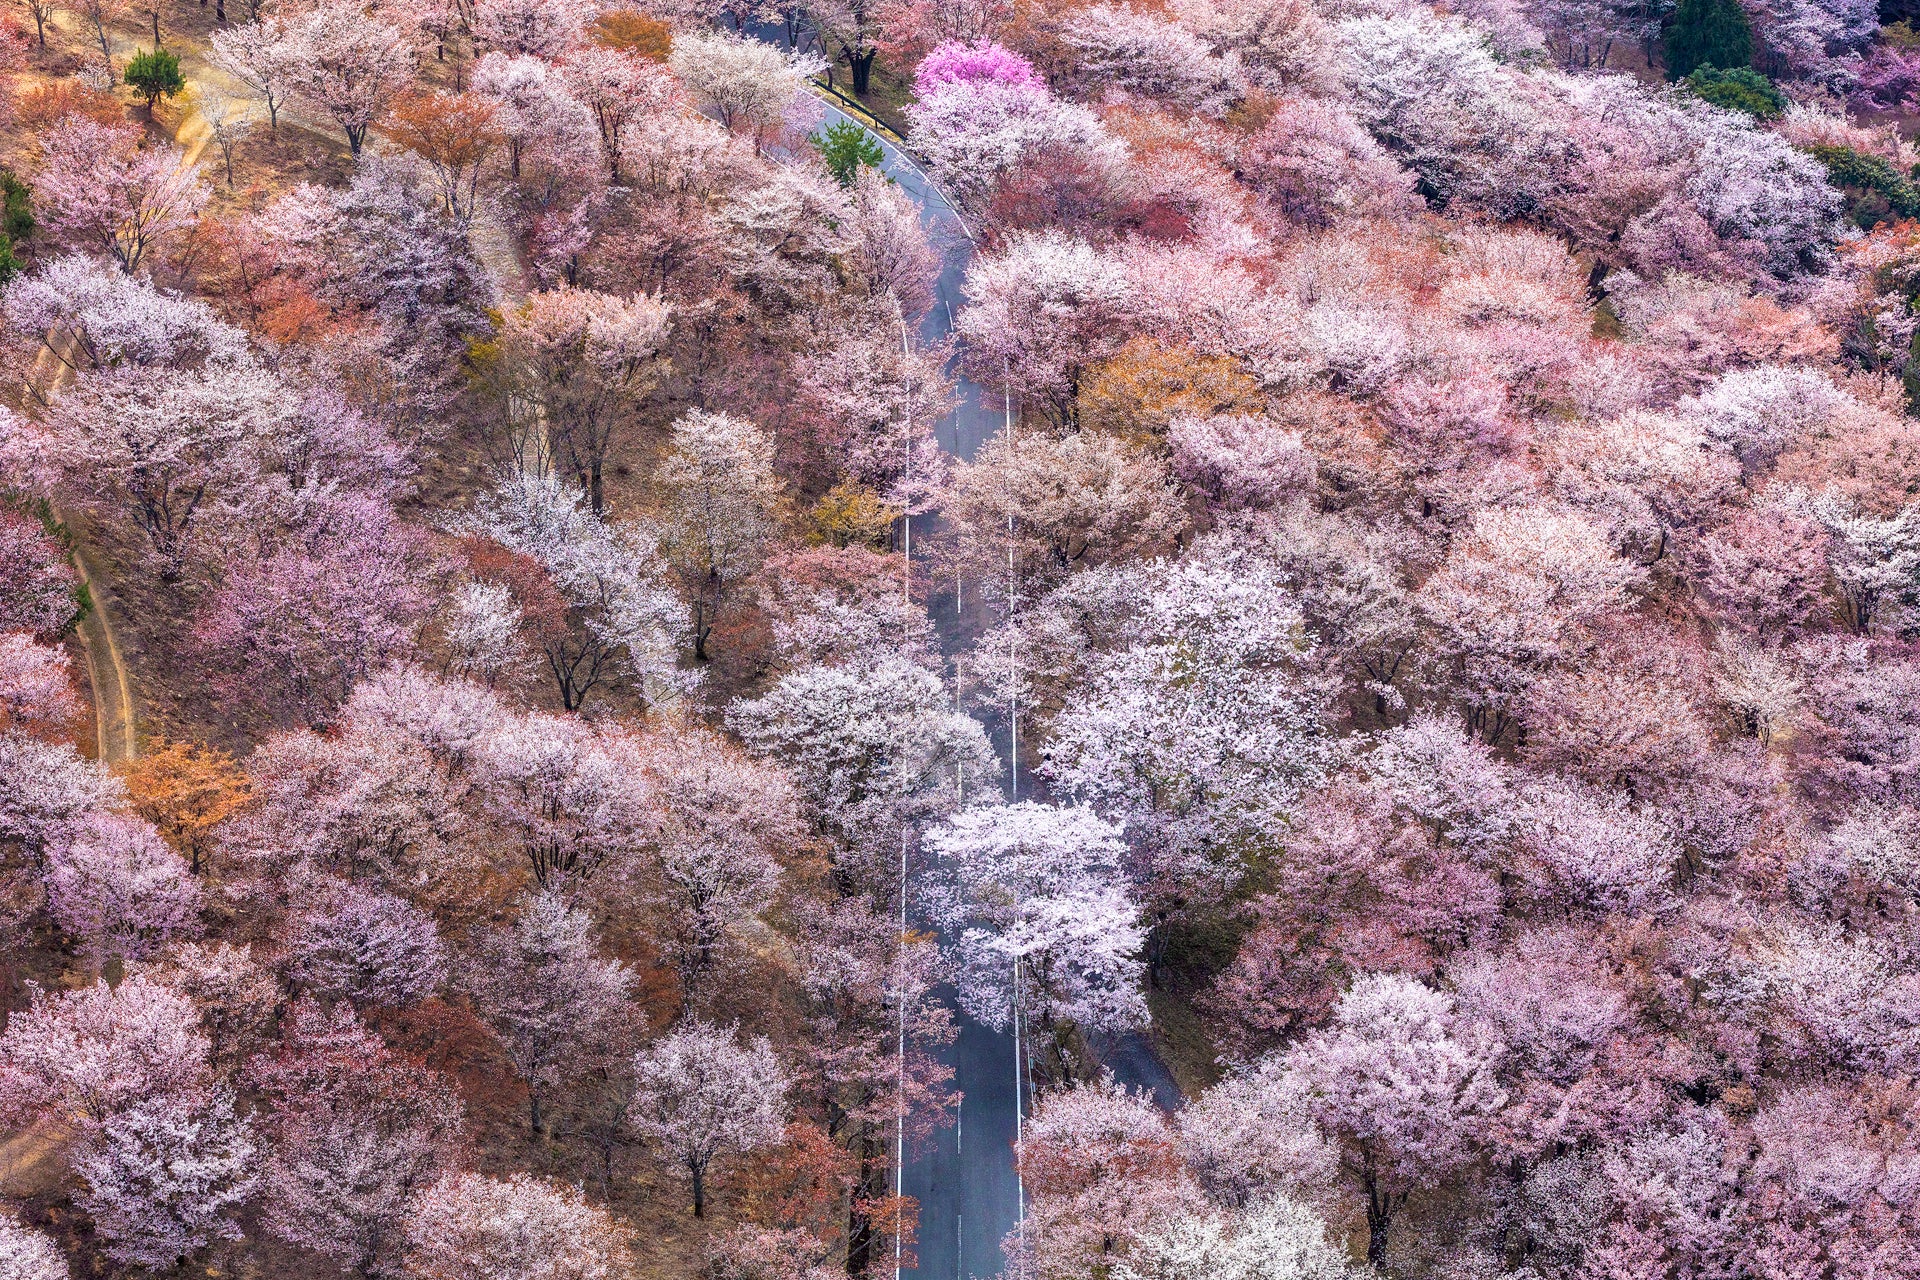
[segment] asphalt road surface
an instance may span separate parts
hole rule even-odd
[[[920,1213],[915,1280],[987,1280],[1003,1270],[1002,1240],[1018,1227],[1022,1204],[1011,1151],[1026,1090],[1018,1077],[1013,1035],[995,1031],[958,1012],[959,1036],[943,1057],[955,1069],[954,1086],[964,1094],[956,1125],[939,1132],[923,1151],[909,1151],[901,1189],[918,1200]],[[884,151],[883,170],[915,203],[943,262],[934,305],[921,324],[919,338],[928,345],[944,341],[964,300],[962,285],[975,248],[963,219],[915,162],[885,136],[867,130]],[[967,460],[1006,423],[1008,408],[999,391],[959,377],[956,410],[935,429],[941,447]],[[1144,1036],[1128,1036],[1115,1043],[1105,1057],[1120,1082],[1147,1090],[1169,1111],[1179,1100],[1174,1082]],[[963,610],[944,600],[933,614],[946,648],[956,648],[978,606],[962,592]],[[778,23],[748,28],[759,39],[786,46],[785,29]],[[867,127],[826,100],[824,126],[846,121]],[[1030,795],[1032,778],[1021,774],[1021,796]]]

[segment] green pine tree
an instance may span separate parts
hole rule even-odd
[[[162,48],[149,51],[137,51],[123,72],[124,81],[145,97],[150,116],[161,97],[178,93],[186,86],[176,55]]]
[[[1737,0],[1681,0],[1665,33],[1667,73],[1672,80],[1684,79],[1704,64],[1727,70],[1750,66],[1752,58],[1752,32],[1746,14]]]
[[[842,121],[828,127],[823,134],[813,134],[810,140],[837,181],[845,188],[852,185],[862,167],[878,167],[885,160],[882,148],[861,126],[850,121]]]

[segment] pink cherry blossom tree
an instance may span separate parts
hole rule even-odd
[[[208,1041],[199,1029],[195,1008],[188,998],[138,973],[111,989],[104,981],[57,997],[36,993],[29,1008],[13,1015],[0,1039],[0,1109],[12,1116],[48,1116],[93,1132],[111,1117],[144,1100],[164,1095],[192,1093],[208,1081]]]
[[[1024,1230],[1010,1234],[1004,1248],[1034,1275],[1059,1276],[1118,1270],[1150,1224],[1203,1206],[1198,1189],[1183,1173],[1179,1151],[1165,1114],[1142,1092],[1128,1090],[1108,1077],[1095,1082],[1080,1081],[1048,1093],[1038,1102],[1016,1148],[1019,1168],[1033,1206]]]
[[[654,786],[647,840],[654,865],[641,874],[656,881],[652,893],[660,922],[658,935],[672,954],[680,974],[684,1000],[690,1001],[698,985],[721,964],[750,920],[770,904],[781,878],[781,863],[806,837],[798,796],[782,772],[767,763],[754,760],[716,735],[697,730],[661,736],[647,744],[646,767]]]
[[[595,44],[587,44],[570,51],[560,64],[560,71],[574,98],[591,111],[599,134],[602,157],[611,180],[616,184],[625,181],[622,164],[627,146],[627,125],[655,113],[676,112],[682,94],[672,72],[633,53]]]
[[[530,55],[549,60],[560,56],[579,41],[587,15],[581,8],[555,0],[476,0],[472,7],[471,27],[473,36],[481,49],[511,56]]]
[[[380,665],[411,654],[433,602],[423,582],[437,567],[426,539],[379,500],[345,497],[314,504],[303,524],[284,537],[241,549],[226,565],[224,582],[202,607],[194,639],[218,664],[218,679],[231,691],[261,695],[312,724],[326,724],[355,682]]]
[[[510,847],[518,847],[542,892],[577,893],[603,871],[616,877],[638,873],[637,857],[645,842],[651,815],[652,787],[636,738],[615,728],[596,729],[570,717],[533,713],[499,724],[479,746],[475,763],[483,808]]]
[[[12,1280],[70,1280],[69,1263],[54,1242],[43,1233],[24,1226],[9,1213],[0,1219],[0,1273]]]
[[[0,729],[16,728],[35,733],[57,733],[62,727],[71,724],[82,708],[74,692],[70,659],[64,651],[38,643],[22,632],[0,632]]]
[[[446,1080],[419,1061],[392,1051],[342,1003],[329,1013],[302,1001],[287,1012],[281,1045],[251,1063],[248,1076],[271,1103],[266,1128],[273,1144],[262,1174],[264,1227],[275,1235],[363,1275],[400,1275],[407,1215],[413,1197],[458,1163],[465,1137],[461,1104]]]
[[[528,1131],[538,1136],[547,1122],[543,1107],[593,1070],[598,1058],[612,1053],[629,1030],[631,1015],[626,1001],[633,976],[619,961],[604,959],[591,940],[589,918],[551,893],[540,893],[529,900],[513,930],[487,934],[461,980],[483,1015],[494,1028],[529,1090]]]
[[[688,1173],[692,1183],[694,1216],[705,1216],[708,1173],[713,1161],[722,1154],[748,1153],[778,1142],[787,1115],[787,1076],[765,1037],[743,1043],[736,1028],[723,1029],[696,1020],[686,1022],[640,1051],[635,1058],[634,1128]]]
[[[17,731],[0,732],[0,833],[38,850],[63,824],[90,811],[112,807],[124,801],[124,786],[95,761],[84,759],[70,743],[52,742]]]
[[[256,1148],[247,1118],[236,1115],[232,1093],[223,1085],[209,1090],[159,1094],[113,1116],[73,1161],[87,1188],[75,1200],[91,1216],[107,1256],[120,1263],[155,1270],[168,1270],[215,1240],[243,1238],[235,1213],[252,1196],[257,1179]]]
[[[341,129],[355,157],[360,154],[371,126],[382,116],[394,95],[403,89],[413,74],[415,58],[407,33],[349,0],[322,0],[279,18],[274,60],[283,71],[288,97],[329,118]]]
[[[117,813],[99,811],[67,825],[50,845],[46,873],[49,907],[64,929],[83,941],[92,970],[97,973],[111,960],[136,961],[147,958],[174,937],[199,933],[201,894],[184,861],[145,820]]]
[[[1063,427],[1077,423],[1079,390],[1089,368],[1118,351],[1128,335],[1130,291],[1123,268],[1090,245],[1052,231],[1013,237],[1001,253],[975,258],[967,277],[968,307],[960,313],[959,332],[965,342],[968,367],[980,382],[1005,385]]]
[[[58,395],[36,439],[67,489],[94,505],[126,508],[146,537],[165,580],[176,581],[184,571],[194,531],[209,501],[240,497],[250,478],[244,463],[244,446],[254,434],[270,432],[292,407],[278,382],[256,368],[208,367],[192,371],[131,366],[88,378]]]
[[[41,139],[43,165],[33,187],[41,219],[63,245],[110,254],[126,273],[136,272],[146,263],[156,245],[193,227],[210,194],[195,165],[189,165],[179,148],[153,142],[141,147],[138,135],[128,130],[71,116]]]
[[[1043,1028],[1067,1021],[1091,1033],[1132,1029],[1146,1023],[1139,954],[1146,936],[1121,869],[1126,850],[1118,829],[1084,807],[1056,808],[1031,802],[966,809],[924,836],[923,846],[935,859],[933,881],[923,893],[928,913],[948,933],[958,954],[961,1003],[972,1016],[993,1027],[1006,1027],[1013,1016],[1037,1016]]]
[[[0,506],[0,630],[48,638],[58,633],[75,617],[77,577],[47,532],[27,514]]]
[[[1413,1192],[1442,1180],[1469,1159],[1480,1128],[1506,1101],[1490,1073],[1499,1048],[1450,1032],[1451,1000],[1412,979],[1379,973],[1358,979],[1336,1006],[1333,1027],[1299,1044],[1287,1055],[1289,1070],[1299,1073],[1309,1096],[1308,1113],[1324,1134],[1341,1149],[1341,1170],[1359,1186],[1366,1203],[1369,1262],[1384,1263],[1393,1219]]]
[[[289,974],[301,988],[327,998],[345,998],[359,1005],[406,1005],[429,996],[439,987],[447,969],[447,957],[432,918],[404,899],[353,883],[339,883],[315,894],[316,904],[296,917],[286,944]]]
[[[413,1198],[406,1226],[408,1245],[405,1275],[423,1280],[512,1280],[533,1274],[553,1280],[614,1280],[629,1273],[632,1262],[625,1229],[605,1210],[587,1203],[579,1193],[522,1173],[500,1178],[460,1172],[442,1178]]]

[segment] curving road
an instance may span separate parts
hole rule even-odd
[[[1003,1271],[1002,1240],[1020,1224],[1022,1192],[1011,1160],[1018,1119],[1030,1100],[1019,1074],[1013,1038],[958,1013],[959,1035],[944,1057],[963,1096],[956,1125],[939,1133],[925,1151],[910,1153],[901,1189],[920,1203],[917,1276],[933,1280],[987,1280]],[[929,346],[946,340],[964,300],[963,284],[975,247],[964,218],[919,165],[890,137],[850,114],[822,90],[825,125],[848,121],[864,129],[883,151],[882,170],[918,205],[924,226],[943,258],[934,305],[920,325],[919,337]],[[964,461],[1004,425],[1006,404],[997,392],[957,375],[957,408],[935,431],[941,446]],[[1177,1106],[1179,1090],[1144,1035],[1122,1037],[1104,1057],[1120,1083],[1147,1090],[1166,1109]],[[967,626],[950,601],[934,611],[937,629],[949,656],[960,649]],[[787,45],[783,26],[765,23],[748,31],[765,42]],[[1031,779],[1022,774],[1021,792],[1027,794]]]

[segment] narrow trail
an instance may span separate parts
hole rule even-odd
[[[119,610],[118,600],[100,573],[90,567],[88,551],[75,539],[72,560],[88,591],[92,605],[78,627],[93,695],[98,761],[109,766],[125,764],[138,756],[138,722],[131,680],[112,627],[111,616]]]
[[[138,756],[138,720],[132,682],[111,622],[120,605],[90,549],[72,531],[76,528],[65,512],[55,508],[54,517],[71,536],[71,560],[88,593],[91,606],[76,629],[85,658],[94,709],[96,758],[105,765],[122,764]],[[30,409],[37,399],[55,392],[73,376],[73,369],[44,346],[38,351],[28,376],[32,388],[24,404]]]
[[[43,1194],[58,1185],[64,1166],[60,1158],[71,1138],[57,1126],[40,1121],[0,1142],[0,1194],[22,1198]]]
[[[95,550],[74,538],[71,558],[93,604],[77,628],[92,693],[97,758],[106,765],[125,764],[139,755],[139,716],[134,684],[112,621],[122,608]],[[195,93],[203,87],[213,87],[236,99],[253,102],[250,90],[213,64],[197,44],[180,40],[167,47],[178,56],[187,86],[187,110],[174,130],[174,141],[183,149],[185,165],[198,164],[212,142],[211,130],[198,108]],[[37,356],[31,376],[43,395],[54,392],[74,375],[71,368],[44,350]],[[96,39],[90,27],[73,14],[58,10],[48,25],[75,39],[91,42]],[[108,42],[117,57],[139,44],[119,29],[108,29]],[[282,110],[280,127],[318,133],[322,132]],[[54,517],[71,530],[75,526],[57,509]]]

